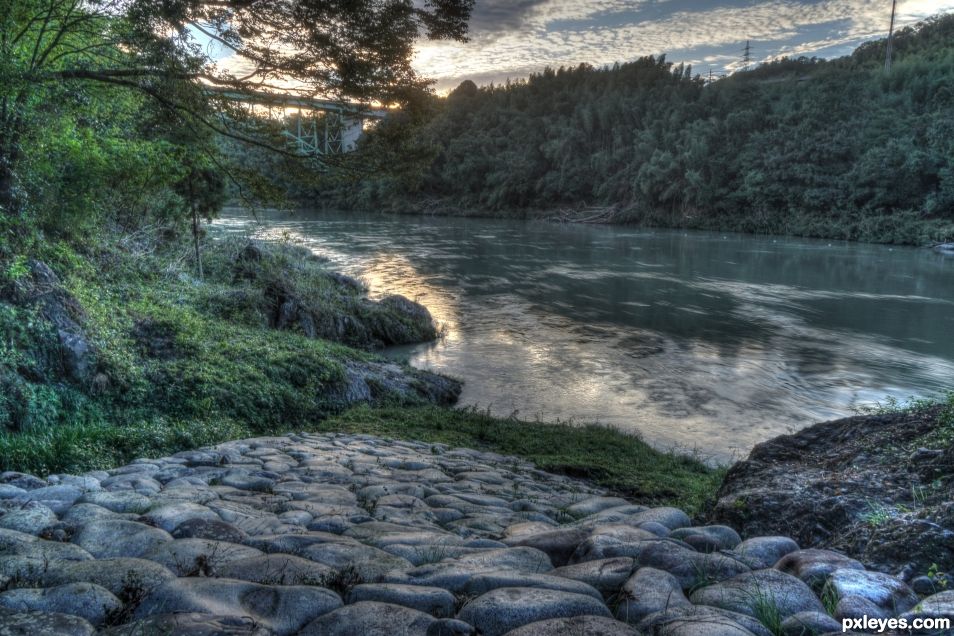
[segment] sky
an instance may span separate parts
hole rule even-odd
[[[696,74],[731,72],[741,66],[743,46],[750,40],[753,62],[768,61],[782,56],[835,57],[848,54],[863,41],[886,36],[890,22],[891,0],[477,0],[470,26],[470,42],[428,42],[420,44],[413,65],[423,76],[435,79],[438,92],[446,92],[467,78],[481,85],[540,72],[544,67],[575,66],[582,62],[597,66],[665,53],[671,62],[692,64]],[[954,0],[898,0],[898,25],[903,26],[935,14],[954,10]]]

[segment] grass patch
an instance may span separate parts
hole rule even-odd
[[[17,470],[43,475],[54,473],[78,473],[90,470],[112,468],[139,457],[155,457],[251,435],[248,426],[226,419],[171,421],[157,417],[150,420],[118,425],[110,420],[102,419],[95,421],[60,425],[28,433],[0,433],[0,470]]]
[[[585,478],[603,487],[639,502],[678,506],[693,515],[701,511],[706,500],[714,495],[724,475],[724,469],[709,467],[693,457],[655,450],[637,437],[597,425],[576,426],[564,424],[551,424],[496,418],[472,409],[453,409],[425,406],[384,408],[356,407],[320,423],[314,430],[373,434],[386,437],[416,440],[491,451],[528,459],[544,470]]]

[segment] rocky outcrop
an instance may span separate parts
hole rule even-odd
[[[79,476],[54,475],[44,479],[18,473],[0,473],[0,634],[100,635],[276,635],[539,636],[568,634],[768,636],[838,631],[841,619],[863,616],[953,617],[952,593],[920,594],[897,577],[868,570],[844,555],[828,550],[803,550],[788,536],[742,538],[727,526],[695,526],[676,508],[647,508],[604,493],[572,478],[547,474],[516,458],[434,444],[388,441],[367,435],[297,435],[238,441]]]
[[[424,342],[435,339],[438,335],[438,330],[430,313],[424,306],[400,295],[390,295],[377,300],[368,299],[366,287],[356,279],[315,266],[322,261],[303,247],[251,240],[233,256],[233,280],[245,282],[261,289],[264,301],[263,311],[271,328],[297,331],[310,338],[321,338],[361,348],[375,349],[388,346]],[[227,244],[220,249],[229,249]]]
[[[899,575],[925,589],[954,585],[954,421],[950,407],[938,407],[883,415],[861,416],[821,424],[758,445],[747,459],[731,467],[718,493],[710,520],[731,525],[744,535],[787,534],[804,547],[826,547],[840,550],[873,569]]]
[[[5,299],[18,306],[34,309],[53,332],[57,348],[54,362],[59,374],[75,382],[88,381],[95,366],[95,354],[94,349],[84,329],[85,313],[79,302],[65,289],[56,273],[42,261],[31,259],[25,263],[26,273],[15,281],[8,290],[0,290],[0,300]]]

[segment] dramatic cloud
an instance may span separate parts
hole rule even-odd
[[[467,78],[482,83],[524,76],[547,66],[556,67],[585,63],[600,65],[626,61],[645,55],[666,53],[669,60],[693,63],[700,73],[712,67],[715,72],[731,71],[740,64],[742,46],[750,40],[755,62],[787,55],[815,55],[826,57],[844,54],[865,40],[886,34],[890,13],[890,0],[629,0],[477,0],[469,43],[421,44],[415,63],[422,74],[437,79],[439,88],[446,89]],[[899,0],[898,23],[903,26],[937,13],[954,10],[954,0]]]

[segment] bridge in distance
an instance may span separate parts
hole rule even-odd
[[[380,121],[388,116],[390,111],[380,108],[372,108],[364,104],[325,100],[287,93],[273,93],[261,91],[238,91],[226,88],[210,88],[209,90],[229,100],[268,109],[270,118],[277,119],[273,115],[277,109],[284,126],[283,135],[298,154],[316,157],[343,154],[354,150],[363,133],[366,122]]]

